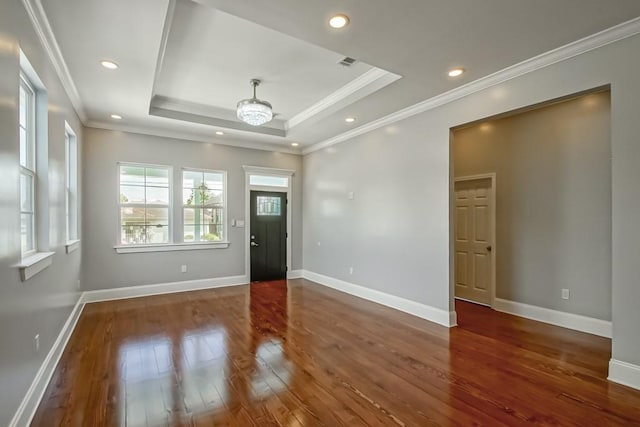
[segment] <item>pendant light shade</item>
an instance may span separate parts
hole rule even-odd
[[[242,121],[253,126],[259,126],[271,121],[273,117],[272,107],[270,103],[256,98],[256,87],[260,84],[260,80],[256,79],[252,79],[250,83],[253,88],[253,97],[249,99],[245,99],[238,102],[237,107],[237,117]]]

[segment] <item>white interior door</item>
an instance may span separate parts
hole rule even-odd
[[[455,296],[464,299],[487,305],[492,305],[493,282],[492,273],[492,239],[494,234],[492,228],[494,224],[492,208],[492,182],[491,178],[457,181],[455,186]]]

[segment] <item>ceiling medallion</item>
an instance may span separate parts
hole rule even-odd
[[[253,97],[249,99],[245,99],[238,102],[237,107],[237,117],[242,121],[253,126],[259,126],[271,121],[273,117],[272,107],[270,103],[256,98],[256,88],[262,81],[255,79],[250,80],[250,84],[253,88]]]

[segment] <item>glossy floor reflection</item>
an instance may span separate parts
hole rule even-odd
[[[507,315],[462,302],[457,305],[461,326],[453,330],[301,280],[251,284],[247,286],[165,295],[87,305],[34,418],[34,426],[201,426],[224,425],[255,426],[367,425],[390,426],[455,425],[640,425],[640,392],[605,381],[611,341]]]

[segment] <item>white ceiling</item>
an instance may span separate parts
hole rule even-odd
[[[312,1],[289,0],[251,1],[225,0],[180,0],[174,5],[167,0],[40,0],[82,102],[89,125],[171,135],[200,140],[216,140],[226,144],[285,149],[294,140],[307,147],[527,59],[640,16],[639,0],[522,0],[405,0],[401,2],[384,0],[334,0]],[[257,133],[230,126],[223,137],[215,136],[211,120],[193,120],[194,114],[149,114],[154,94],[174,102],[168,111],[180,104],[199,108],[199,116],[215,115],[222,110],[233,112],[236,101],[250,96],[249,78],[260,77],[266,82],[258,88],[258,97],[270,101],[282,122],[314,106],[324,105],[321,115],[315,110],[286,132],[286,137]],[[350,92],[339,89],[352,86],[371,67],[388,71],[392,77],[369,83],[366,90]],[[348,14],[352,23],[343,30],[333,30],[327,26],[328,17],[339,12]],[[356,67],[344,70],[334,64],[345,55],[361,61]],[[469,70],[461,77],[453,80],[445,72],[456,65]],[[113,59],[121,68],[111,72],[99,66],[100,59]],[[327,108],[326,100],[338,91],[343,97]],[[108,119],[112,112],[125,117],[119,124]],[[346,116],[358,117],[351,126],[344,122]],[[272,126],[287,128],[283,123]]]
[[[282,119],[288,119],[371,69],[370,65],[360,62],[349,68],[337,65],[344,56],[212,8],[187,0],[177,2],[172,20],[161,72],[156,77],[156,94],[204,105],[210,105],[234,110],[239,99],[251,97],[250,79],[259,78],[264,81],[258,88],[258,98],[268,100]]]

